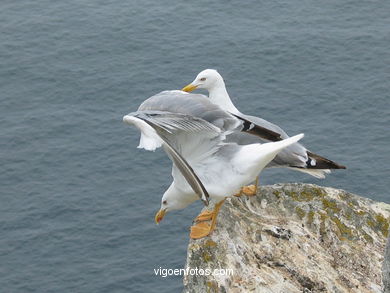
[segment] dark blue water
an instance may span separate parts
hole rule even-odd
[[[204,68],[216,68],[224,77],[232,98],[242,112],[263,117],[281,126],[290,134],[305,132],[304,144],[313,151],[347,166],[348,170],[336,172],[323,181],[287,170],[263,171],[262,184],[285,182],[306,182],[341,188],[376,200],[389,202],[390,84],[390,1],[384,1],[195,1],[105,0],[51,1],[2,0],[0,4],[0,123],[1,196],[0,211],[0,286],[2,292],[178,292],[182,287],[182,277],[161,278],[154,275],[154,268],[182,268],[185,262],[188,228],[201,207],[199,203],[183,211],[169,214],[159,227],[153,223],[154,214],[159,208],[161,195],[170,183],[170,162],[161,150],[155,153],[137,150],[139,132],[122,123],[122,116],[136,109],[144,99],[162,90],[182,88]]]

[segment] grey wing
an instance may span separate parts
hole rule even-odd
[[[173,133],[178,131],[195,132],[203,132],[201,131],[209,132],[214,134],[218,134],[221,132],[219,128],[208,122],[200,118],[185,114],[168,112],[166,111],[151,111],[140,111],[128,114],[130,115],[139,118],[143,120],[149,124],[151,123],[156,126],[164,130],[169,133]]]
[[[296,143],[284,149],[276,156],[274,160],[269,163],[266,167],[292,167],[296,170],[307,173],[318,178],[324,178],[326,173],[330,173],[330,169],[345,169],[346,167],[326,158],[309,151],[300,143]],[[239,116],[248,120],[255,124],[279,133],[281,138],[284,139],[289,137],[285,131],[278,126],[268,121],[258,117],[243,114],[239,112]],[[255,143],[255,138],[253,136],[249,137],[246,133],[234,133],[228,137],[228,141],[235,142],[239,144],[244,144]],[[261,141],[265,142],[270,141],[262,139]],[[271,141],[275,141],[272,138]]]
[[[155,130],[157,134],[164,142],[164,148],[174,164],[194,191],[207,206],[209,195],[203,184],[193,169],[187,161],[179,152],[175,147],[176,146],[187,147],[181,142],[176,142],[182,133],[197,133],[196,137],[198,136],[205,137],[206,145],[209,141],[208,148],[215,148],[219,141],[218,139],[221,135],[220,129],[210,123],[199,118],[187,115],[160,111],[138,111],[127,115],[144,121]],[[186,143],[190,146],[192,145],[191,140]]]
[[[299,143],[296,143],[284,149],[276,156],[274,160],[269,163],[267,167],[282,167],[280,166],[298,167],[302,168],[306,167],[306,163],[308,160],[307,150],[304,146]],[[243,118],[255,124],[280,134],[280,138],[285,139],[289,137],[285,131],[278,126],[268,121],[258,117],[247,115],[240,113],[238,116]],[[255,139],[253,137],[249,137],[247,133],[235,133],[230,135],[227,140],[231,142],[235,142],[241,144],[255,143]],[[261,138],[256,140],[259,142],[268,142],[271,140],[261,139]]]
[[[248,120],[257,125],[265,128],[275,132],[279,134],[282,139],[285,139],[289,137],[285,131],[278,126],[266,120],[255,116],[247,115],[240,113],[238,116]]]
[[[242,122],[229,113],[223,110],[218,106],[214,104],[204,95],[187,93],[182,91],[163,91],[149,98],[142,103],[137,111],[145,111],[149,110],[158,111],[167,111],[173,113],[187,114],[191,116],[200,118],[208,122],[221,129],[222,132],[231,132],[236,130],[242,128]]]
[[[165,149],[168,153],[169,156],[181,173],[191,187],[194,191],[199,197],[206,206],[209,204],[209,194],[197,175],[192,168],[182,156],[170,145],[169,141],[164,138],[164,135],[161,134],[160,136],[163,140],[165,144]],[[155,130],[158,132],[160,131]]]
[[[225,139],[226,133],[216,126],[200,118],[185,114],[168,112],[164,111],[145,110],[132,113],[128,116],[134,116],[147,122],[152,123],[164,130],[164,138],[169,141],[170,145],[184,157],[191,164],[198,162],[213,154],[219,147],[220,142]]]
[[[149,98],[140,105],[139,109],[140,111],[147,110],[155,110],[166,111],[191,115],[205,120],[219,128],[226,134],[237,132],[247,132],[271,141],[277,141],[282,139],[279,133],[280,129],[274,132],[268,124],[264,127],[261,125],[256,125],[252,123],[244,117],[241,117],[226,111],[211,102],[210,99],[203,95],[187,93],[182,91],[164,91]]]

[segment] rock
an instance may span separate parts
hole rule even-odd
[[[198,269],[198,274],[189,274],[184,277],[184,292],[278,292],[283,293],[308,292],[382,292],[382,263],[384,259],[386,240],[389,235],[390,205],[377,202],[340,190],[308,184],[285,184],[261,187],[257,196],[227,199],[220,212],[217,227],[211,236],[189,242],[186,269]],[[214,269],[233,269],[233,275],[224,275]],[[388,276],[389,262],[386,266]]]
[[[384,293],[390,293],[390,236],[387,241],[387,243],[385,255],[385,259],[383,265],[383,275]]]

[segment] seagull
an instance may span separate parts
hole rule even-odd
[[[184,208],[199,199],[207,206],[211,199],[215,204],[213,210],[201,213],[195,220],[195,224],[191,228],[190,237],[194,239],[202,238],[210,234],[215,228],[217,215],[221,206],[226,198],[240,194],[241,187],[253,181],[264,167],[283,149],[295,143],[302,138],[303,134],[275,142],[242,145],[232,142],[226,142],[227,137],[237,132],[252,132],[256,129],[257,135],[273,137],[274,133],[254,126],[248,127],[247,122],[225,111],[213,103],[205,95],[191,94],[180,91],[164,91],[149,98],[142,103],[137,111],[124,116],[123,121],[128,124],[137,127],[141,133],[139,147],[152,152],[161,146],[173,162],[172,171],[173,180],[171,184],[162,196],[161,206],[155,217],[156,224],[160,222],[167,212]],[[204,221],[211,220],[210,224]]]
[[[209,99],[215,104],[237,117],[280,134],[281,139],[285,139],[289,137],[285,131],[278,126],[268,121],[258,117],[242,114],[235,106],[231,100],[228,93],[222,76],[214,69],[206,69],[197,75],[193,82],[181,89],[186,92],[191,92],[197,89],[206,89],[209,93]],[[306,149],[301,143],[296,143],[281,151],[266,167],[283,167],[306,173],[318,178],[325,178],[326,174],[330,173],[330,169],[345,169],[346,167],[314,153]],[[230,136],[228,141],[232,141],[241,144],[255,143],[260,141],[258,137],[251,136],[246,133],[237,133]],[[270,141],[267,139],[260,139],[263,142]],[[257,188],[258,177],[256,183],[255,188]]]

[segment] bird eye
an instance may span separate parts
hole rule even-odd
[[[165,206],[167,204],[167,200],[165,200],[162,202]]]
[[[199,80],[201,81],[205,81],[207,79],[204,77]]]

